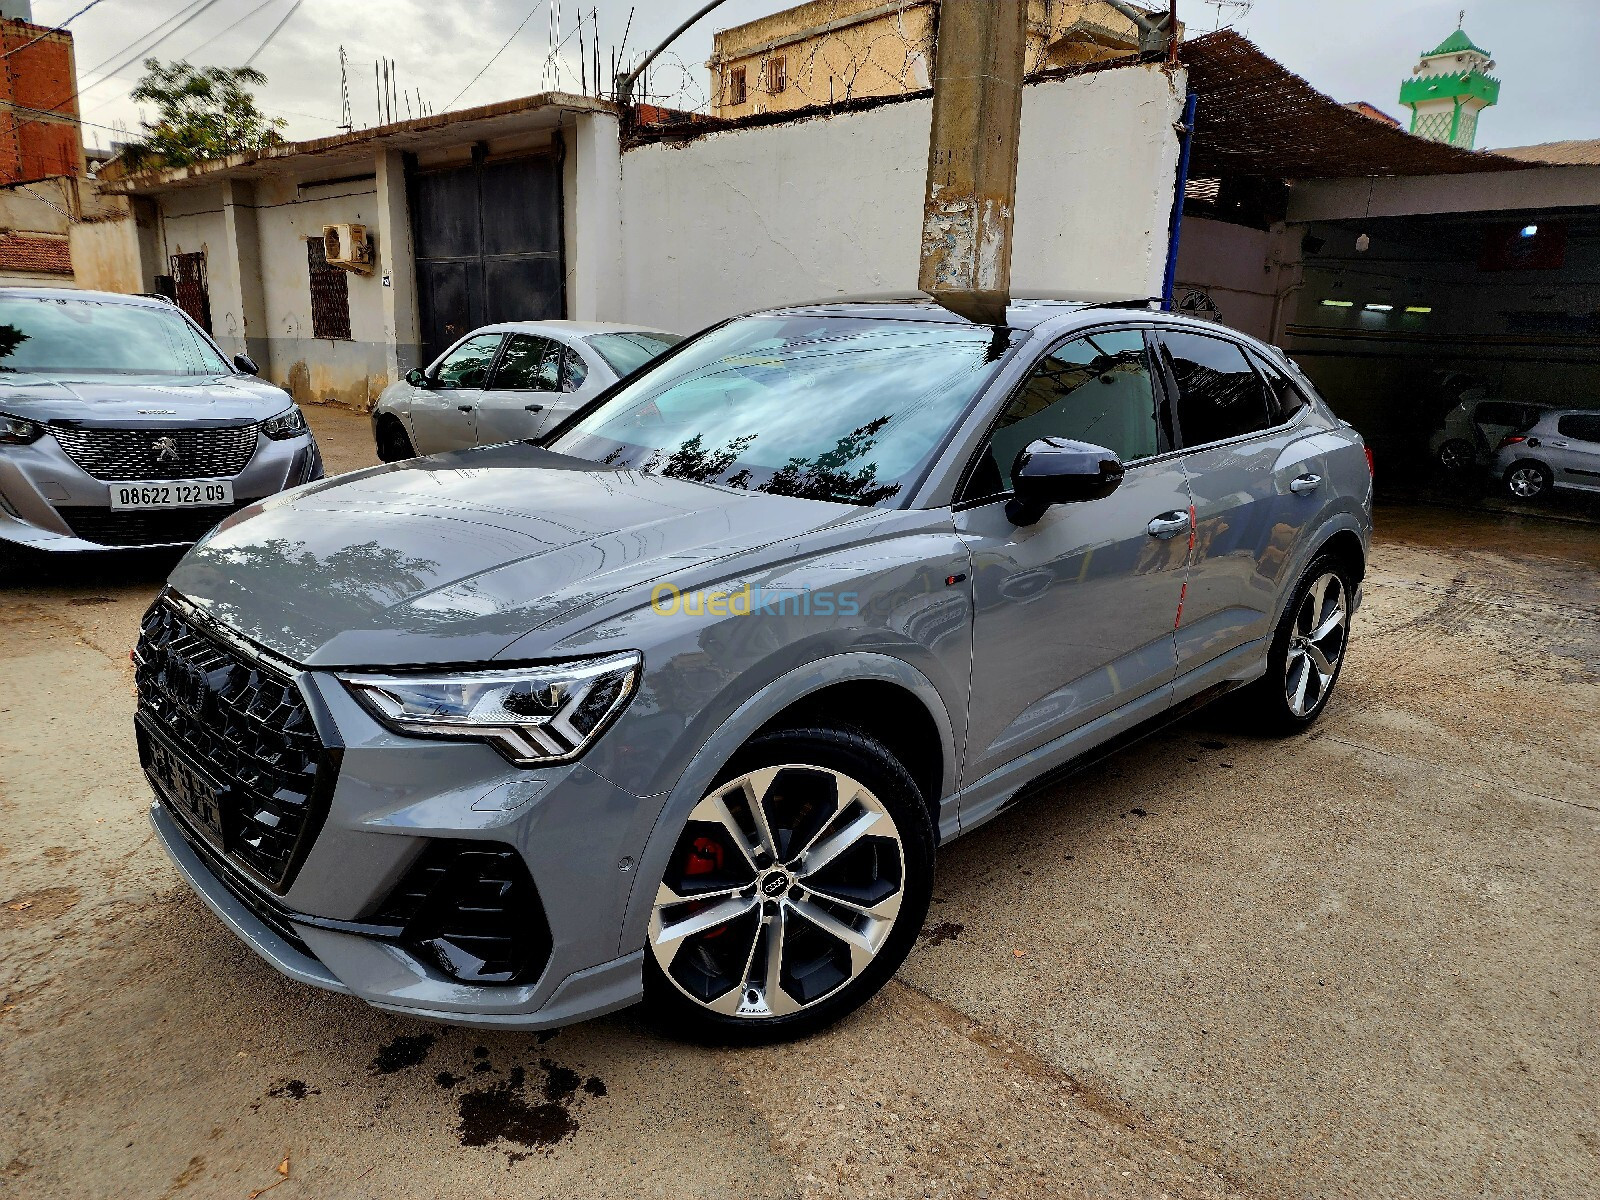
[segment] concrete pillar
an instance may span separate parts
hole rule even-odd
[[[210,289],[213,335],[228,353],[250,353],[264,371],[268,368],[269,343],[254,189],[248,182],[229,179],[220,184],[225,241],[220,254],[207,254],[207,272]]]
[[[377,270],[380,277],[386,354],[385,371],[389,382],[402,377],[413,367],[422,366],[416,274],[404,160],[400,150],[384,150],[376,155],[377,221],[375,231]]]
[[[566,316],[574,320],[624,320],[622,265],[621,165],[618,117],[610,113],[577,113],[563,131],[567,141],[563,175],[563,185]]]
[[[1027,4],[1017,0],[942,0],[939,12],[933,105],[918,288],[971,319],[991,323],[1002,323],[1009,298],[1011,250],[1025,64]]]

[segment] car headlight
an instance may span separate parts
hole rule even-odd
[[[371,713],[392,730],[410,734],[487,742],[518,765],[550,765],[574,761],[586,751],[622,711],[636,690],[643,660],[637,651],[602,658],[500,670],[382,675],[341,676],[342,682]]]
[[[0,444],[21,445],[30,444],[38,440],[45,432],[45,428],[42,424],[29,420],[0,413]]]
[[[308,425],[302,412],[296,405],[262,423],[262,430],[269,439],[281,440],[299,436],[308,432]]]

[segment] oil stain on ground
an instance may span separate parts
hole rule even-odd
[[[529,1152],[539,1150],[548,1153],[559,1142],[575,1133],[579,1126],[572,1110],[580,1090],[592,1097],[605,1097],[607,1089],[603,1081],[594,1075],[585,1080],[579,1073],[545,1058],[538,1064],[545,1076],[537,1092],[530,1097],[527,1071],[521,1066],[513,1066],[503,1082],[458,1096],[460,1144],[483,1147],[506,1142],[508,1159],[513,1163],[527,1157]]]
[[[391,1074],[407,1068],[420,1065],[426,1058],[436,1039],[434,1034],[424,1033],[410,1036],[398,1036],[387,1044],[381,1047],[369,1066],[369,1071],[374,1074]]]

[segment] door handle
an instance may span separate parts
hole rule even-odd
[[[1553,441],[1549,443],[1552,447],[1561,448],[1570,448],[1568,443]]]
[[[458,405],[458,410],[464,413],[469,413],[473,411],[473,405]]]
[[[1188,530],[1190,526],[1190,514],[1175,511],[1160,515],[1149,522],[1147,530],[1150,535],[1163,540],[1168,540]]]
[[[1321,477],[1315,474],[1306,474],[1297,478],[1290,483],[1290,492],[1299,495],[1308,495],[1315,492],[1319,488],[1322,481]]]
[[[525,407],[525,411],[532,413],[538,413],[544,411],[544,406],[541,404],[527,404]]]

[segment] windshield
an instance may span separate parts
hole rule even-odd
[[[231,368],[176,310],[83,299],[0,297],[0,371],[192,374],[228,374]]]
[[[591,336],[585,340],[619,377],[629,374],[684,339],[678,336],[662,333],[627,332]]]
[[[663,475],[746,490],[863,505],[889,504],[912,484],[949,430],[989,379],[1012,342],[1009,330],[850,317],[746,317],[720,327],[627,385],[551,444],[553,449],[580,457]]]

